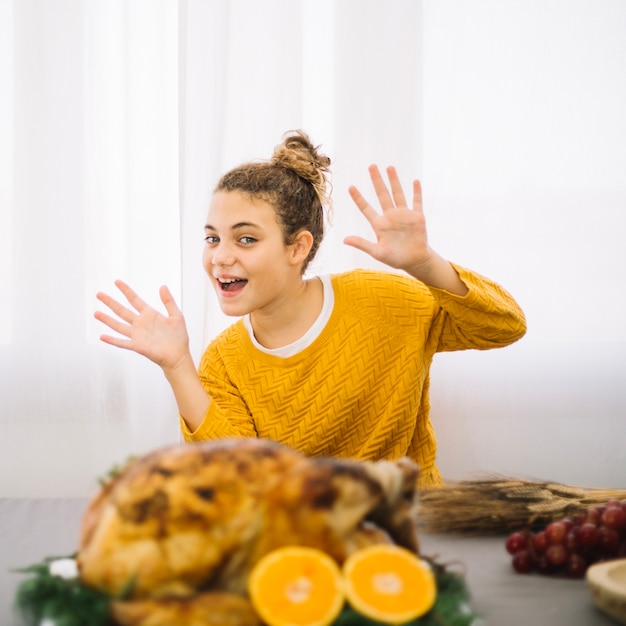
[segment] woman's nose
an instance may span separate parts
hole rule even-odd
[[[224,242],[220,242],[213,248],[212,264],[218,266],[228,266],[234,264],[234,255],[231,248],[228,244]]]

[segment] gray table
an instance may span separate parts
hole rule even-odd
[[[503,548],[503,538],[467,538],[421,534],[422,551],[429,555],[437,555],[442,562],[458,562],[464,566],[475,609],[481,612],[488,626],[615,626],[616,622],[595,609],[585,581],[579,580],[567,580],[536,575],[522,576],[512,571],[509,557]],[[0,626],[23,626],[12,610],[15,589],[22,577],[9,570],[41,561],[45,556],[62,556],[72,554],[76,549],[80,523],[87,501],[82,499],[0,499]]]

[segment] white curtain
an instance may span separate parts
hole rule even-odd
[[[145,294],[152,294],[163,281],[180,293],[178,185],[178,17],[175,3],[154,1],[2,0],[2,94],[2,289],[3,299],[0,350],[0,494],[5,495],[73,495],[93,491],[97,478],[129,456],[178,439],[175,406],[159,372],[130,355],[104,349],[97,338],[102,330],[93,319],[97,290],[113,290],[113,279],[123,277]]]
[[[371,192],[365,169],[371,163],[396,164],[408,188],[411,177],[422,177],[431,243],[443,254],[501,282],[517,297],[529,316],[529,334],[507,350],[438,356],[433,367],[433,417],[439,438],[441,470],[450,479],[488,470],[605,486],[623,486],[623,443],[626,432],[625,227],[626,189],[626,5],[620,0],[391,0],[0,0],[0,496],[83,495],[94,490],[96,477],[131,455],[179,440],[176,408],[159,368],[139,357],[99,343],[100,327],[92,318],[98,290],[112,291],[114,278],[124,278],[152,303],[158,304],[158,285],[168,283],[184,309],[196,359],[210,339],[229,322],[217,308],[201,268],[202,228],[212,188],[220,173],[244,160],[267,157],[285,130],[303,127],[334,159],[334,225],[311,272],[320,273],[376,264],[340,242],[347,233],[370,234],[345,192],[351,183]]]

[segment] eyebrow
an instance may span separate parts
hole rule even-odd
[[[232,231],[242,228],[260,228],[258,225],[250,222],[241,222],[234,224],[231,228]],[[213,226],[207,223],[203,229],[208,230],[216,231],[217,229]]]

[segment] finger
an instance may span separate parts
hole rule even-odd
[[[392,166],[387,167],[387,171],[394,202],[396,207],[408,207],[406,200],[396,169]]]
[[[102,312],[98,311],[94,313],[95,319],[104,324],[119,334],[129,338],[131,337],[131,327],[129,324],[123,323],[116,319]]]
[[[181,312],[174,299],[168,287],[164,285],[160,288],[159,292],[161,300],[169,316],[177,315],[181,313]]]
[[[376,244],[358,236],[348,236],[344,238],[344,244],[354,248],[362,251],[375,258]]]
[[[422,191],[421,184],[419,180],[413,180],[413,210],[422,213],[423,211],[422,195]]]
[[[124,340],[119,338],[108,335],[101,335],[100,340],[104,343],[120,348],[131,350],[130,342],[128,340]]]
[[[383,211],[394,208],[394,202],[392,197],[389,192],[379,169],[376,165],[371,165],[368,169],[375,191]]]
[[[96,293],[96,298],[104,304],[120,318],[129,324],[137,317],[137,314],[129,309],[107,294],[102,292]]]
[[[129,285],[118,279],[114,283],[123,294],[129,303],[138,312],[140,312],[149,305],[142,299],[138,295]]]
[[[352,199],[363,214],[370,223],[371,224],[378,214],[371,206],[358,190],[356,187],[352,186],[348,189],[350,195]]]

